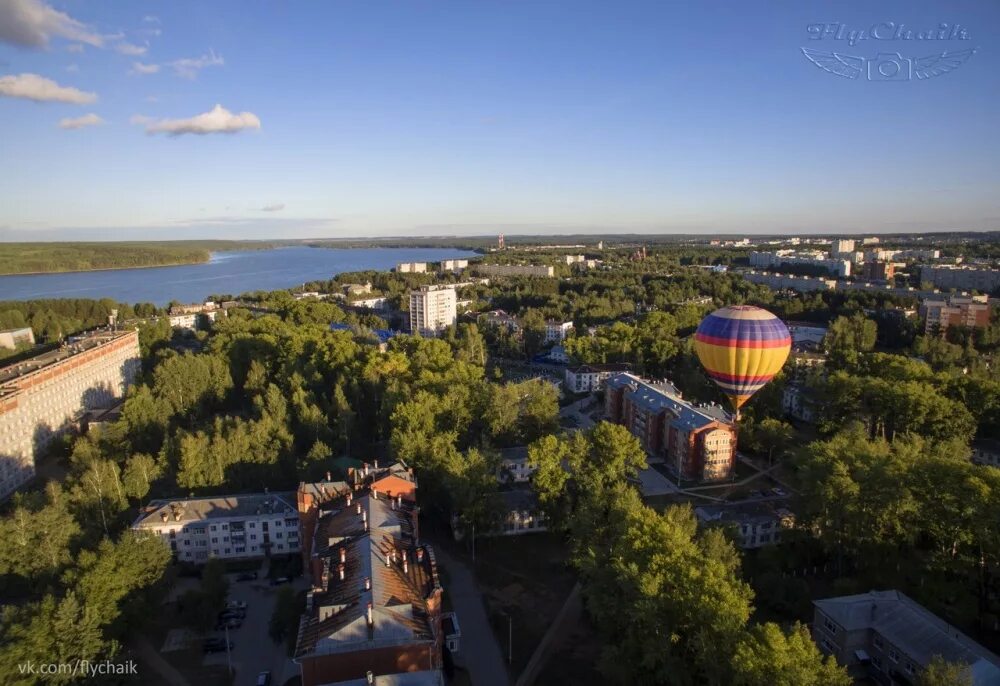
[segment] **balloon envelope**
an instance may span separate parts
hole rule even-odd
[[[742,305],[724,307],[708,315],[700,324],[695,335],[695,351],[706,372],[730,399],[737,410],[755,393],[770,381],[781,369],[788,356],[791,345],[791,337],[787,328],[779,318],[762,308]]]

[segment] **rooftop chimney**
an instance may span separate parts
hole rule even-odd
[[[364,587],[366,591],[371,590],[371,581],[370,577],[366,576],[364,579]]]
[[[404,573],[408,573],[408,556],[405,550],[402,554],[402,565]]]
[[[339,564],[338,565],[338,570],[339,580],[341,581],[345,580],[345,564],[341,563]]]
[[[416,552],[416,559],[418,563],[423,561],[424,556],[424,552],[423,548],[418,548]]]
[[[324,479],[328,482],[330,482],[332,481],[331,472],[327,471],[325,475],[326,479]]]
[[[378,491],[376,488],[372,488],[372,498],[376,500],[378,499]]]
[[[352,493],[348,492],[346,496],[346,502],[347,506],[350,506],[352,502],[353,498]]]
[[[391,560],[391,555],[387,554],[385,557],[385,566],[389,568]]]
[[[160,513],[161,521],[166,522],[168,521],[169,517],[168,513],[164,511]]]
[[[366,678],[367,684],[372,685],[375,683],[374,680],[374,675],[373,673],[370,669],[366,674]]]
[[[376,458],[374,461],[374,469],[378,470],[378,461]]]
[[[370,627],[373,626],[373,605],[370,601],[367,605],[366,616],[367,614],[367,621]]]
[[[359,502],[357,503],[356,504],[356,512],[357,514],[361,514],[362,509],[361,507],[361,503]]]
[[[340,549],[340,562],[345,564],[346,560],[346,549],[342,547]]]

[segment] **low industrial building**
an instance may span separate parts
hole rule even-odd
[[[132,525],[132,530],[149,532],[159,537],[170,549],[176,559],[182,562],[201,564],[212,558],[233,559],[250,558],[297,553],[300,549],[300,521],[296,506],[294,493],[269,493],[268,492],[182,499],[153,500],[144,508]]]
[[[937,655],[950,663],[965,663],[973,686],[995,686],[1000,683],[1000,658],[899,591],[887,590],[814,601],[813,637],[822,652],[833,656],[857,680],[868,679],[883,685],[915,683],[921,672]]]

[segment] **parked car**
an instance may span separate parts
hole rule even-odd
[[[276,586],[290,582],[290,579],[287,577],[278,577],[270,581],[271,586]]]
[[[215,627],[215,630],[220,631],[227,629],[233,630],[238,629],[242,626],[242,618],[233,618],[223,619],[218,622]]]
[[[205,640],[202,645],[203,651],[205,654],[226,651],[227,649],[232,650],[235,645],[231,641],[227,644],[224,639],[212,638]]]
[[[258,578],[257,572],[246,572],[240,573],[237,577],[237,581],[252,581]]]
[[[271,681],[271,675],[269,671],[264,671],[258,674],[257,681],[257,686],[269,686]]]
[[[242,621],[246,615],[245,611],[231,610],[227,610],[222,612],[218,615],[218,620],[221,622],[229,621],[234,619]]]
[[[226,608],[230,610],[241,610],[245,611],[248,607],[246,601],[241,601],[231,600],[226,602]]]
[[[776,487],[772,489],[772,490],[775,495],[783,497],[788,495],[786,491],[782,488],[778,487]]]

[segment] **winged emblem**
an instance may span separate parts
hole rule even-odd
[[[914,72],[918,79],[927,79],[942,75],[958,68],[976,52],[976,48],[960,51],[946,51],[938,55],[932,55],[914,59]]]
[[[801,48],[804,55],[819,68],[835,75],[850,79],[856,79],[864,70],[865,59],[860,57],[845,55],[838,53],[815,50],[807,48]]]

